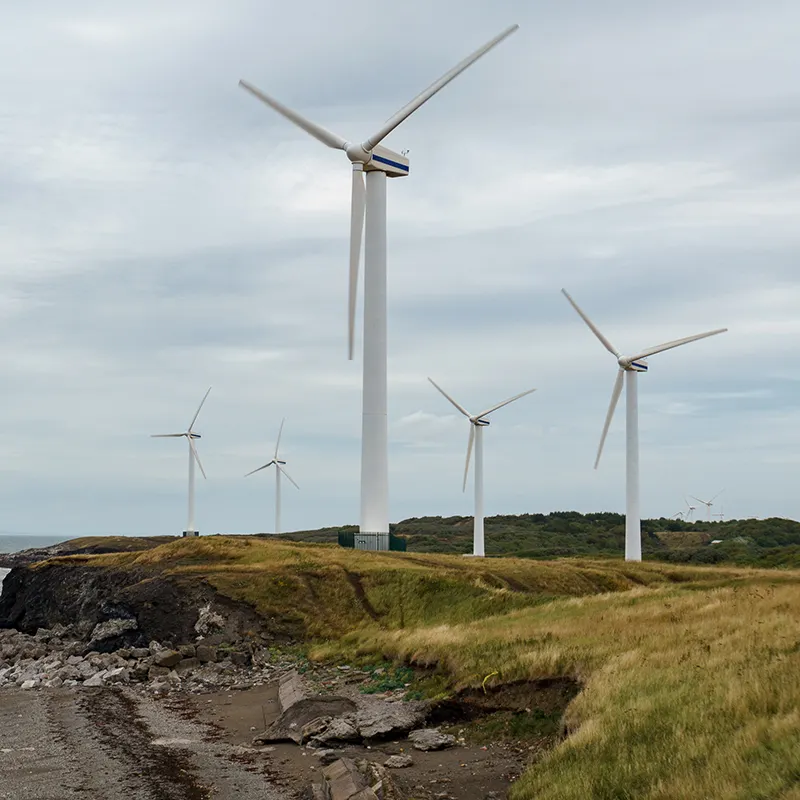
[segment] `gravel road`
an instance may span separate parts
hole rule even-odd
[[[159,702],[123,689],[102,689],[21,691],[9,690],[0,691],[0,800],[122,800],[208,800],[234,798],[241,800],[289,800],[288,796],[251,767],[247,748],[234,746],[209,735],[208,728]]]

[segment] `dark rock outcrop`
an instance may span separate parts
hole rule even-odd
[[[4,580],[0,597],[0,628],[13,628],[30,634],[59,625],[72,626],[78,638],[88,641],[94,632],[100,633],[91,644],[91,649],[101,652],[113,652],[121,648],[146,647],[151,640],[177,645],[194,642],[198,637],[197,623],[203,621],[204,630],[210,630],[209,620],[213,620],[213,629],[203,642],[210,646],[223,642],[237,642],[257,634],[270,637],[269,623],[250,608],[219,595],[209,586],[196,580],[167,577],[140,569],[119,569],[89,566],[78,563],[54,561],[14,568]],[[246,660],[250,654],[240,653]]]

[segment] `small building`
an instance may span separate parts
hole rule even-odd
[[[407,548],[406,539],[390,533],[374,533],[343,531],[338,533],[338,544],[342,547],[354,549],[374,551],[392,551],[405,552]]]

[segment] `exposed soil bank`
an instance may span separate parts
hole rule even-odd
[[[211,604],[226,622],[219,632],[221,641],[239,640],[247,635],[262,634],[267,637],[284,637],[291,633],[282,622],[263,619],[246,606],[229,600],[196,579],[167,577],[140,569],[120,570],[91,567],[73,563],[66,564],[55,561],[34,567],[16,567],[5,577],[0,598],[0,628],[13,628],[33,635],[39,628],[50,629],[59,626],[71,626],[78,637],[88,638],[95,626],[113,619],[135,620],[137,625],[104,643],[105,652],[122,647],[146,646],[152,640],[177,644],[194,642],[198,634],[196,627],[203,609]]]

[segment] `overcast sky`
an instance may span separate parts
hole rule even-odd
[[[362,358],[346,359],[346,292],[350,169],[344,155],[323,147],[237,87],[243,77],[346,138],[361,140],[441,73],[512,22],[521,30],[451,84],[385,140],[387,147],[410,150],[411,175],[389,183],[389,394],[391,518],[472,513],[472,490],[460,491],[468,425],[425,380],[429,375],[474,412],[535,385],[539,391],[494,414],[485,438],[487,513],[624,510],[624,415],[619,408],[599,470],[591,469],[617,366],[558,292],[564,285],[620,350],[627,352],[723,325],[729,333],[653,357],[639,384],[643,516],[673,515],[690,492],[702,498],[718,493],[726,516],[799,516],[800,434],[800,259],[800,57],[797,0],[615,0],[548,3],[412,0],[392,6],[355,0],[115,2],[7,3],[0,32],[0,529],[13,533],[175,533],[185,528],[186,441],[149,439],[149,434],[184,430],[208,385],[214,386],[197,425],[208,481],[198,481],[197,522],[202,533],[272,530],[273,474],[242,475],[268,460],[284,415],[284,457],[301,490],[284,488],[284,527],[296,529],[358,522]]]

